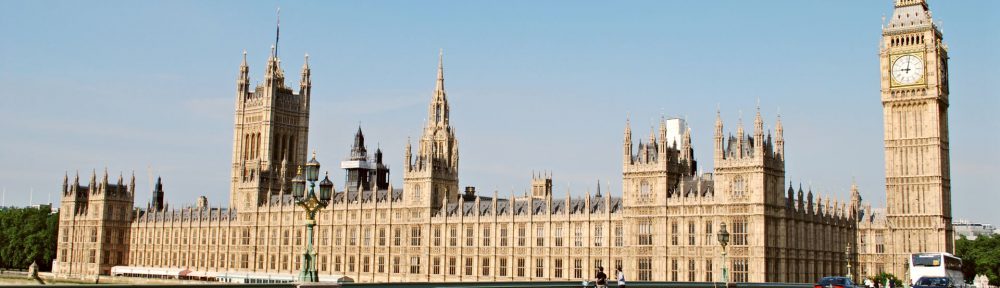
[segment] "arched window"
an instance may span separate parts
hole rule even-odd
[[[741,197],[745,195],[746,191],[746,182],[744,178],[740,176],[736,176],[733,181],[732,188],[732,195],[735,197]]]
[[[442,115],[441,114],[441,106],[439,103],[437,106],[436,104],[435,115],[435,122],[440,122],[441,120]]]
[[[651,195],[651,188],[649,183],[645,180],[641,181],[639,190],[641,198],[646,198],[648,199]]]

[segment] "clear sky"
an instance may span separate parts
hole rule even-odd
[[[163,177],[167,201],[175,206],[193,203],[197,195],[206,195],[214,206],[228,203],[235,82],[243,48],[248,51],[252,79],[260,80],[275,30],[275,9],[281,6],[281,55],[291,86],[296,87],[304,53],[309,53],[314,83],[309,146],[343,186],[343,172],[334,168],[348,153],[352,135],[360,122],[372,149],[380,145],[394,171],[391,181],[400,186],[403,148],[408,137],[419,138],[434,84],[438,50],[444,48],[446,82],[454,126],[461,145],[460,186],[476,186],[481,193],[527,191],[532,171],[552,170],[557,192],[581,195],[599,180],[609,182],[613,194],[621,195],[622,132],[629,114],[638,141],[661,116],[686,117],[692,126],[695,152],[703,171],[711,171],[712,128],[717,106],[721,108],[727,131],[734,132],[741,111],[748,130],[758,97],[768,130],[779,112],[784,122],[787,151],[786,179],[846,201],[852,177],[856,178],[864,198],[880,208],[884,203],[884,166],[878,60],[881,17],[891,15],[892,0],[820,1],[264,1],[0,1],[0,182],[7,205],[25,205],[33,189],[35,202],[57,201],[63,173],[79,171],[86,180],[93,169],[137,174],[137,206],[149,201],[150,174]],[[1000,1],[929,1],[950,48],[951,95],[950,120],[954,217],[1000,224],[1000,194],[994,180],[1000,170],[998,72]]]

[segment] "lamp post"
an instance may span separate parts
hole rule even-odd
[[[910,257],[906,257],[904,261],[904,277],[905,281],[903,283],[903,287],[910,287],[910,284],[912,280],[910,275],[909,266]]]
[[[318,175],[320,164],[317,160],[314,152],[312,158],[305,165],[305,173],[303,176],[303,167],[299,167],[296,176],[292,179],[293,196],[297,204],[303,208],[307,216],[306,224],[307,236],[306,246],[303,253],[303,266],[299,278],[299,282],[318,282],[318,273],[316,267],[315,259],[317,254],[313,249],[313,229],[315,225],[315,214],[321,209],[327,206],[328,202],[331,198],[333,184],[328,177],[328,173],[319,184],[321,190],[317,198],[315,191],[316,182],[318,179]],[[305,191],[306,181],[310,182],[308,192]]]
[[[851,268],[851,258],[850,256],[851,246],[849,242],[846,247],[845,254],[845,259],[847,270],[847,272],[846,277],[852,280],[853,281],[852,273]]]
[[[726,247],[728,243],[730,235],[726,228],[726,223],[721,223],[720,231],[718,233],[718,240],[722,248],[722,259],[723,257],[722,266],[722,278],[727,287],[729,286],[729,282],[727,270]]]

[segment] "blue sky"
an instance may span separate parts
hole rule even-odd
[[[777,1],[65,1],[0,1],[0,157],[0,187],[6,189],[6,204],[24,205],[33,189],[35,203],[57,196],[63,173],[79,171],[86,179],[93,169],[137,174],[137,205],[149,201],[149,174],[163,176],[167,200],[174,205],[189,204],[203,194],[215,205],[228,203],[235,82],[242,49],[248,50],[252,78],[259,81],[274,34],[275,8],[281,6],[280,55],[291,85],[296,87],[304,53],[309,53],[314,85],[309,145],[330,170],[347,155],[353,132],[361,123],[371,146],[381,146],[391,167],[401,168],[406,137],[418,138],[433,88],[438,49],[445,50],[446,86],[452,108],[452,122],[461,143],[461,186],[477,186],[481,193],[521,193],[528,188],[532,171],[552,170],[558,193],[582,194],[599,180],[609,182],[614,194],[620,194],[622,131],[630,114],[634,131],[642,137],[661,115],[686,117],[692,126],[695,153],[704,171],[711,169],[712,129],[716,108],[720,106],[728,131],[734,132],[741,111],[748,130],[758,97],[768,130],[780,110],[785,128],[788,179],[844,201],[852,178],[856,178],[864,198],[880,208],[885,199],[878,55],[881,17],[891,15],[892,1]],[[952,186],[955,217],[1000,224],[1000,215],[990,210],[1000,201],[994,179],[1000,169],[999,96],[993,85],[998,77],[1000,34],[992,20],[1000,18],[1000,1],[930,1],[950,49]],[[333,171],[338,185],[343,185],[342,171]],[[391,178],[400,185],[401,170]]]

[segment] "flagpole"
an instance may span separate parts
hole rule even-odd
[[[280,36],[280,7],[278,7],[277,10],[277,17],[276,36],[275,45],[274,57],[277,58],[278,50],[278,44]]]

